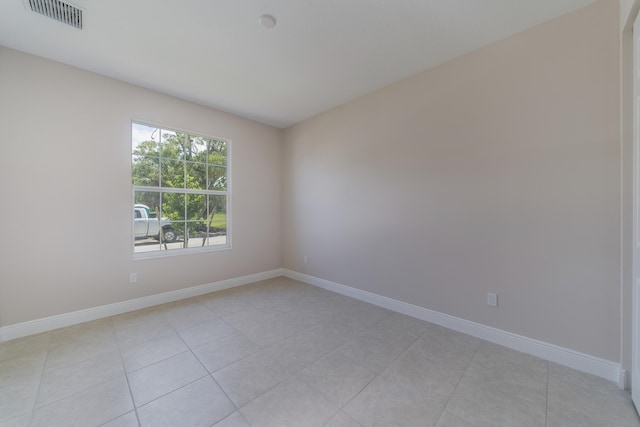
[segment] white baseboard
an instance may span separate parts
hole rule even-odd
[[[94,320],[153,306],[209,293],[272,278],[283,276],[283,268],[269,271],[220,281],[134,299],[72,312],[34,320],[7,326],[0,328],[0,342],[48,331],[76,324]]]
[[[284,269],[283,274],[287,277],[313,285],[403,314],[423,320],[525,353],[615,382],[622,389],[627,388],[626,371],[617,363],[558,346],[533,339],[449,315],[397,300],[290,270]]]
[[[149,296],[29,321],[0,328],[0,342],[48,331],[72,325],[179,300],[281,276],[288,277],[400,313],[423,320],[519,351],[615,382],[622,389],[628,388],[627,372],[617,363],[484,325],[369,292],[361,290],[287,269],[277,269],[264,272]]]
[[[618,386],[621,390],[625,390],[630,388],[628,382],[628,373],[626,369],[620,367],[619,374],[617,381]]]

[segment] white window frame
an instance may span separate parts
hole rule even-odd
[[[133,137],[131,133],[130,155],[130,163],[131,203],[130,212],[134,212],[136,191],[143,191],[165,193],[192,194],[221,195],[226,196],[226,244],[210,245],[201,247],[181,248],[166,250],[160,247],[160,241],[158,250],[142,252],[135,252],[135,222],[131,214],[131,248],[133,260],[169,257],[198,253],[223,251],[232,249],[232,236],[231,189],[232,185],[231,170],[232,146],[231,139],[207,135],[173,126],[164,125],[144,120],[132,119],[130,126],[130,133],[134,124],[157,128],[163,130],[186,134],[192,136],[226,142],[226,190],[207,190],[165,187],[157,186],[134,186],[131,180],[133,173]]]

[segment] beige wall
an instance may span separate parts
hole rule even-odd
[[[620,361],[620,103],[619,2],[605,0],[383,89],[285,130],[284,267],[614,361]],[[499,293],[499,309],[486,305],[486,292]]]
[[[0,47],[0,116],[1,130],[0,181],[2,238],[0,242],[0,325],[5,326],[25,321],[278,268],[282,266],[281,193],[282,130],[277,129],[43,59]],[[232,196],[233,250],[132,262],[131,234],[130,126],[132,118],[154,122],[232,140]],[[130,271],[138,273],[138,283],[132,286],[128,281]]]
[[[621,360],[620,215],[620,24],[628,1],[602,0],[593,5],[386,88],[286,130],[280,130],[60,64],[0,47],[0,122],[2,126],[0,165],[0,220],[4,231],[0,251],[0,327],[35,319],[273,269],[285,267],[615,361]],[[233,140],[233,250],[151,260],[131,261],[130,119],[147,120]],[[499,292],[500,308],[486,306],[486,292]],[[138,284],[128,284],[129,272],[138,272]]]

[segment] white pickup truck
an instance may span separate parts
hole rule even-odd
[[[169,243],[175,241],[177,236],[171,223],[167,218],[163,218],[159,219],[151,216],[149,207],[142,204],[134,204],[134,235],[135,239],[154,238],[158,240],[162,239],[164,241]],[[162,227],[163,233],[160,233],[160,227]]]

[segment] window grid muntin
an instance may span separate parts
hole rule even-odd
[[[207,235],[207,244],[201,249],[208,250],[216,250],[227,249],[231,248],[230,239],[230,184],[229,180],[230,162],[230,141],[222,138],[202,136],[192,132],[170,129],[160,126],[146,124],[142,122],[133,121],[132,125],[141,125],[153,130],[151,137],[158,133],[160,141],[155,146],[157,155],[133,155],[139,145],[132,145],[132,159],[145,157],[151,160],[157,160],[158,176],[158,186],[138,185],[132,185],[133,199],[135,204],[135,194],[139,192],[154,193],[158,195],[159,204],[158,213],[160,218],[164,218],[163,209],[165,194],[184,194],[186,200],[188,194],[205,196],[205,202],[207,217],[211,217],[210,222],[205,219],[188,219],[188,203],[185,199],[183,219],[170,220],[174,222],[185,225],[206,222],[210,224],[213,220],[212,214],[216,214],[210,204],[213,196],[224,196],[224,222],[224,244],[209,243],[214,236]],[[163,159],[177,161],[182,163],[182,186],[167,187],[162,185]],[[188,164],[203,166],[205,175],[204,188],[188,188],[190,184],[186,178]],[[225,185],[223,189],[210,190],[211,184],[210,170],[218,170],[215,181],[223,177]],[[204,162],[187,160],[186,145],[185,141],[189,143],[189,150],[192,155],[200,153],[199,148],[204,148]],[[141,255],[152,255],[147,257],[161,256],[168,252],[162,249],[163,242],[159,241],[159,249],[151,253],[137,252],[134,238],[134,257]],[[164,148],[169,145],[172,137],[182,141],[181,150],[166,154]],[[201,239],[199,236],[189,238],[189,244],[188,248],[180,247],[180,253],[194,250],[190,243],[194,239]],[[215,161],[209,162],[213,155],[217,161],[221,158],[225,162]],[[221,150],[209,150],[216,144]],[[216,153],[224,153],[216,157]]]

